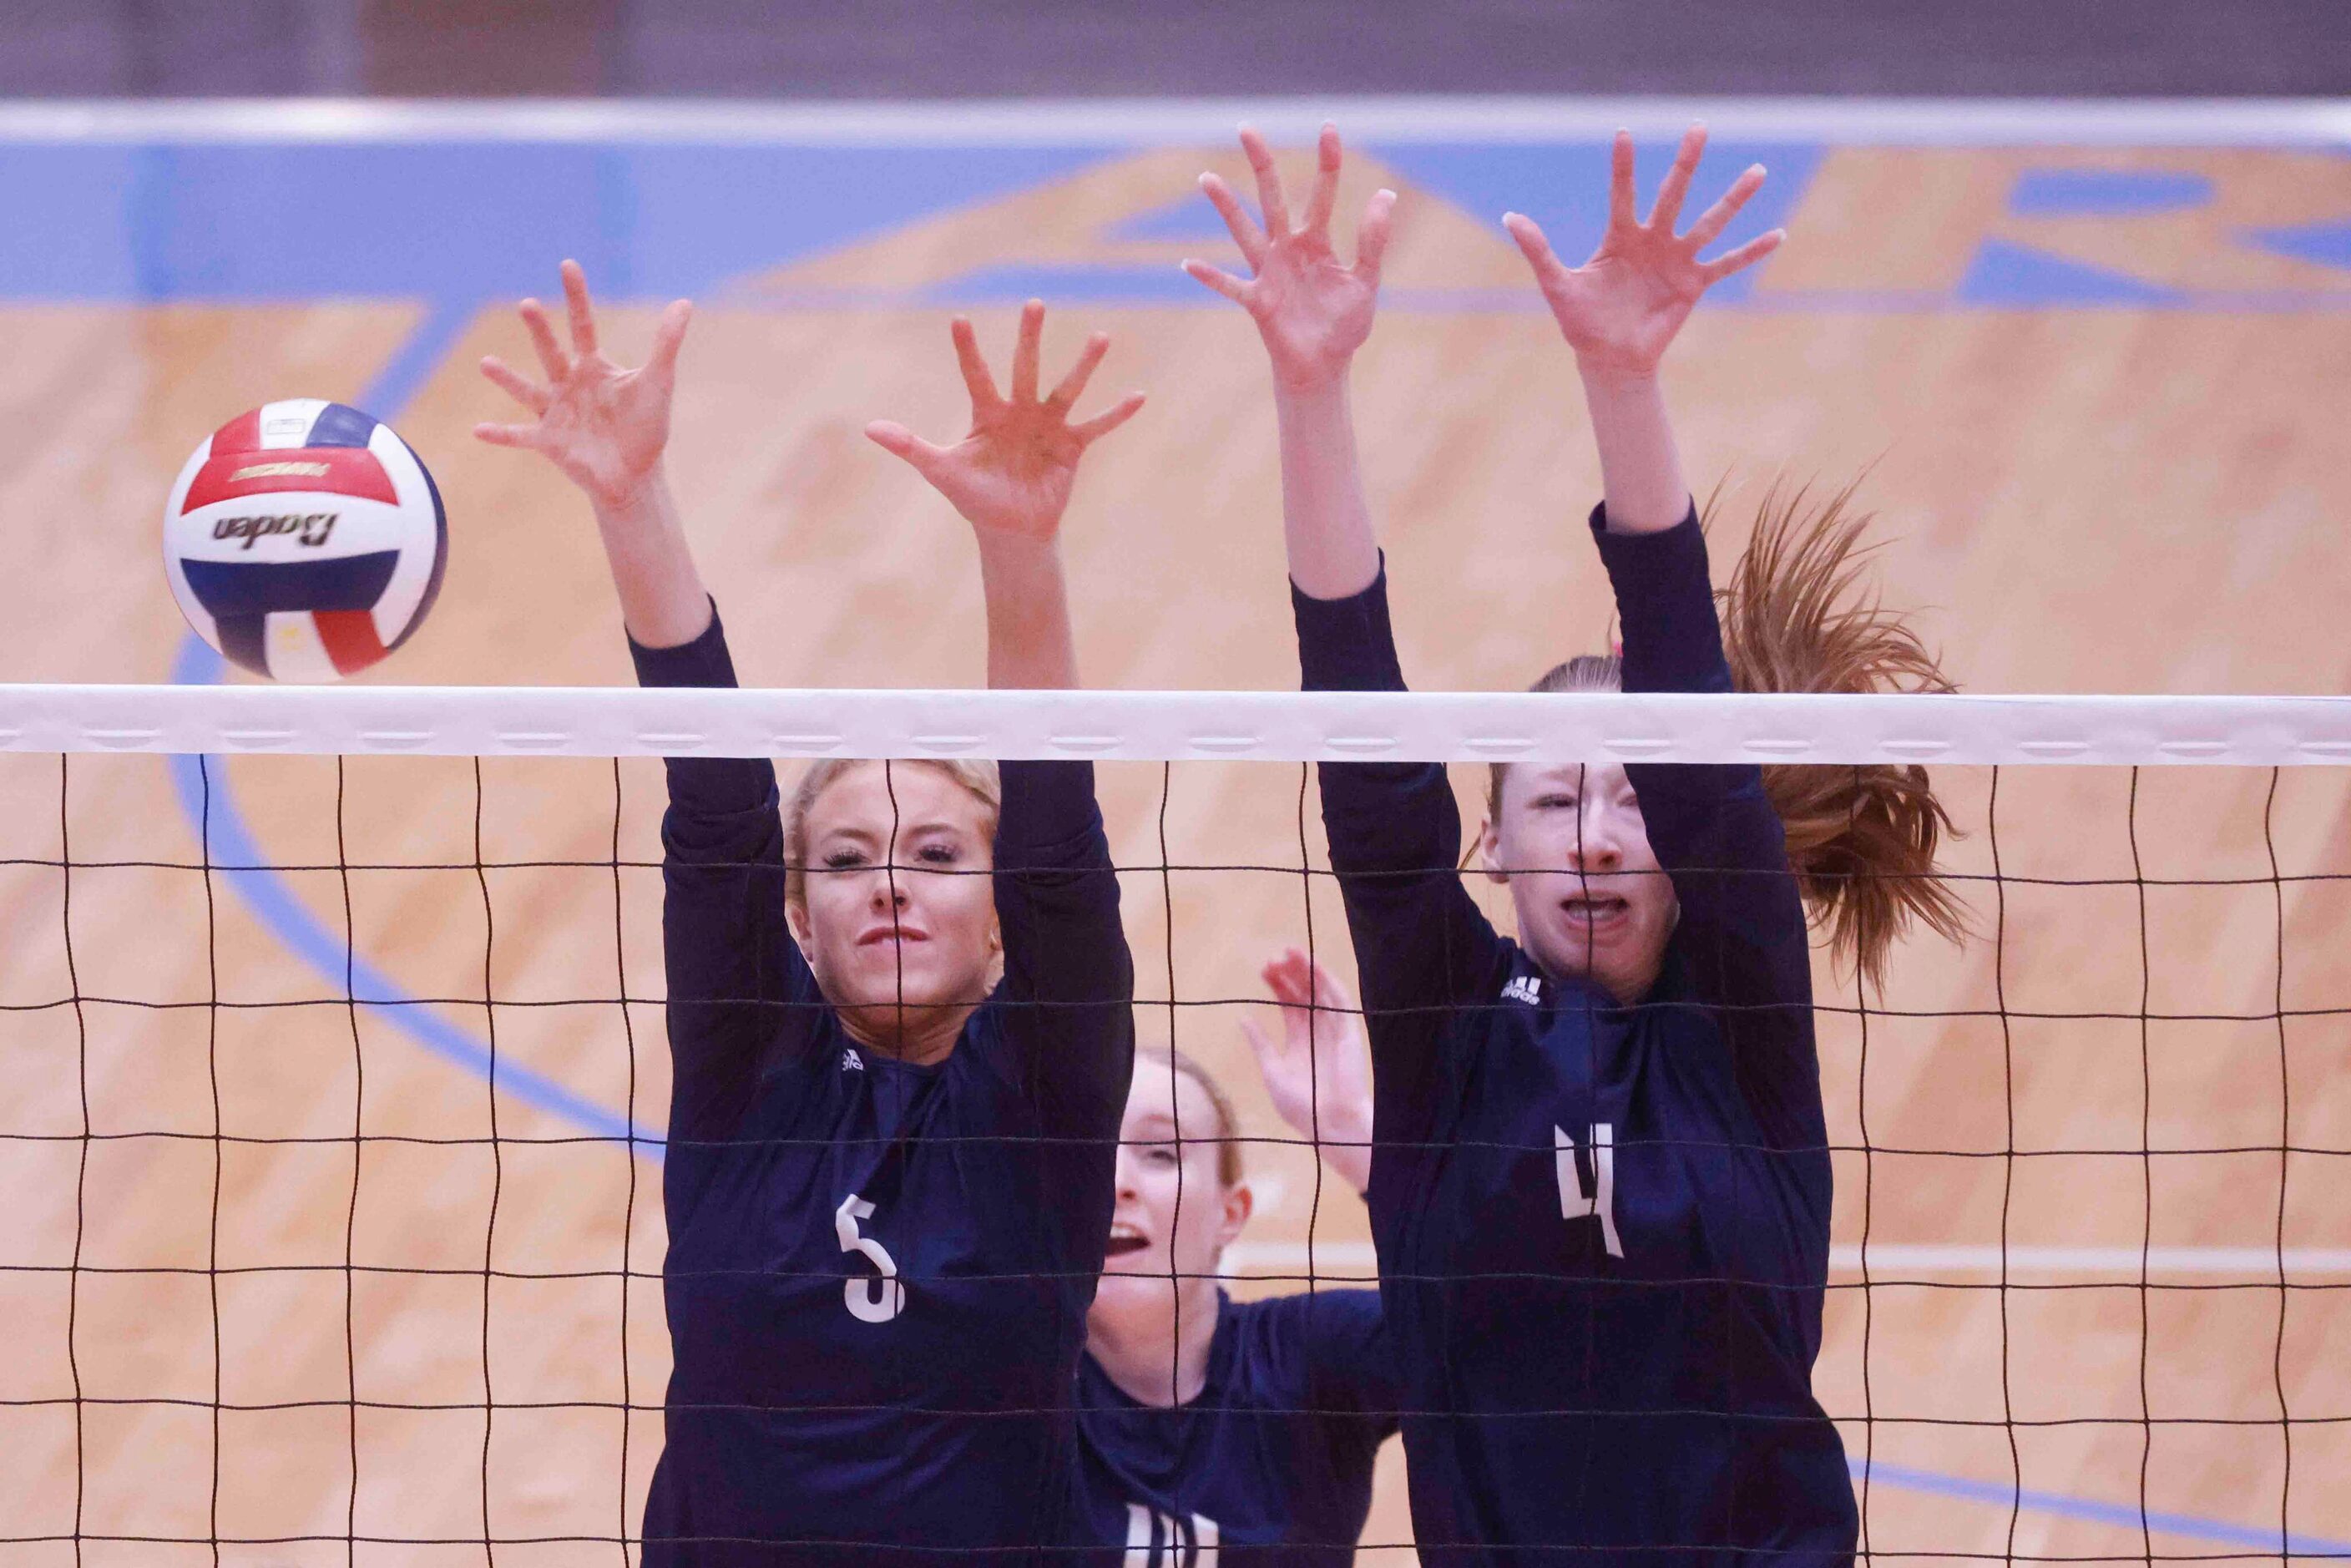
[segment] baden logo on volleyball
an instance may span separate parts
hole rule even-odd
[[[225,423],[193,453],[173,486],[164,517],[165,566],[174,597],[194,630],[228,659],[255,673],[290,682],[330,681],[371,666],[414,633],[437,596],[447,556],[445,516],[435,485],[417,455],[390,427],[347,405],[313,399],[274,402]]]

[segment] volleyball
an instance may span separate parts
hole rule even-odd
[[[221,654],[253,673],[293,682],[329,682],[374,665],[414,633],[437,596],[446,560],[446,520],[436,486],[414,451],[387,425],[345,404],[315,398],[268,402],[225,423],[196,448],[177,476],[164,516],[164,564],[174,596],[191,626]]]

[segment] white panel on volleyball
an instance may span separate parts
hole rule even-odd
[[[303,399],[276,400],[263,406],[258,417],[259,444],[264,451],[305,448],[317,419],[329,404],[327,399]]]
[[[431,483],[416,455],[391,426],[379,421],[371,434],[369,450],[381,464],[401,503],[397,508],[383,508],[399,558],[392,575],[371,612],[379,642],[388,650],[411,630],[439,563],[440,540],[428,532],[420,546],[418,520],[434,517],[435,506]]]
[[[320,636],[314,615],[308,612],[277,612],[265,617],[265,648],[272,678],[282,681],[309,684],[332,683],[341,678]]]

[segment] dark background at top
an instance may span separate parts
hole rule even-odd
[[[0,0],[0,96],[643,96],[836,98],[1393,93],[2331,96],[2351,91],[2351,0],[1180,0],[1148,5],[1076,0]]]

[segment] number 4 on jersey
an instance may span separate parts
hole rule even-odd
[[[1597,1123],[1591,1127],[1591,1180],[1587,1186],[1582,1150],[1565,1129],[1554,1125],[1555,1163],[1563,1218],[1598,1218],[1607,1255],[1620,1259],[1625,1256],[1613,1211],[1614,1182],[1613,1124]]]
[[[880,1279],[851,1278],[844,1281],[845,1304],[852,1316],[864,1322],[876,1323],[890,1322],[904,1309],[904,1291],[893,1259],[879,1241],[860,1233],[858,1222],[874,1216],[874,1205],[852,1192],[837,1209],[835,1218],[836,1235],[842,1253],[861,1253],[875,1266]]]

